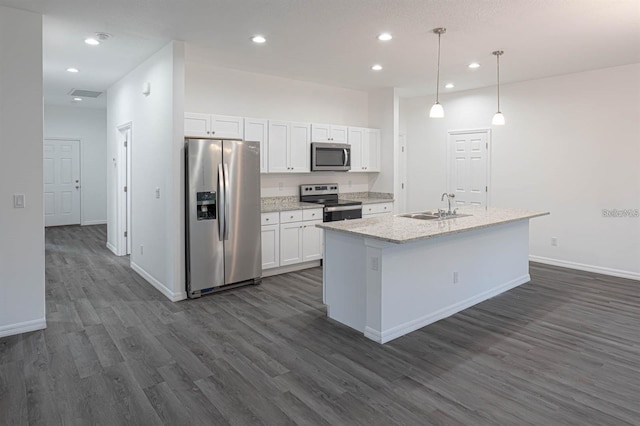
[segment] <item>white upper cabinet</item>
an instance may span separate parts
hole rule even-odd
[[[244,139],[244,118],[235,116],[214,115],[198,113],[193,113],[185,112],[184,127],[185,136],[192,137],[212,137],[224,139]]]
[[[268,173],[268,121],[264,119],[244,118],[244,139],[247,141],[256,141],[260,142],[260,173]]]
[[[365,166],[365,170],[369,172],[380,172],[380,129],[367,129],[365,132],[365,143],[366,149],[363,149],[363,165]]]
[[[347,143],[348,137],[348,126],[342,126],[323,124],[315,124],[315,123],[311,125],[312,132],[311,137],[312,142],[322,142],[343,143]]]
[[[268,125],[268,171],[271,173],[302,173],[310,171],[310,125],[307,123],[298,123],[269,120]]]
[[[380,143],[379,145],[380,131],[377,129],[373,129],[353,127],[349,127],[349,143],[351,146],[351,172],[378,172],[380,169]]]

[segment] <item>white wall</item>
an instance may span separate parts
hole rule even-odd
[[[185,107],[186,111],[271,119],[310,122],[369,127],[368,104],[368,92],[359,91],[272,76],[217,67],[190,57],[187,49],[185,96]],[[358,173],[313,173],[309,174],[262,174],[262,197],[274,196],[297,195],[299,184],[323,182],[338,182],[342,192],[369,191],[372,174]]]
[[[180,211],[183,204],[183,113],[184,109],[183,84],[184,79],[183,68],[184,45],[173,41],[108,89],[107,125],[108,143],[108,240],[111,245],[118,246],[119,234],[125,230],[117,224],[121,185],[118,180],[116,163],[121,162],[117,127],[127,123],[132,123],[131,162],[132,175],[130,184],[132,221],[131,239],[132,243],[131,267],[172,300],[180,300],[185,298],[183,265],[184,261],[183,222]],[[143,85],[148,82],[151,87],[151,95],[142,95]],[[160,198],[156,198],[156,187],[160,192]]]
[[[44,243],[43,195],[43,131],[42,106],[42,15],[6,8],[0,6],[0,88],[0,199],[0,337],[45,328]],[[25,209],[13,209],[13,194],[25,194]]]
[[[396,192],[394,187],[395,177],[394,179],[395,163],[397,156],[395,152],[397,144],[399,131],[399,99],[393,88],[387,88],[369,92],[368,112],[369,127],[381,129],[380,144],[381,151],[380,156],[380,174],[371,177],[371,190],[377,192],[387,192],[392,193]]]
[[[439,195],[446,190],[446,136],[448,130],[492,128],[490,197],[492,206],[517,207],[550,211],[552,215],[531,221],[531,253],[535,259],[566,266],[640,279],[640,218],[602,218],[601,209],[640,209],[640,64],[636,64],[507,85],[501,88],[501,106],[506,118],[506,126],[489,126],[496,108],[495,87],[443,96],[441,102],[444,106],[446,117],[440,120],[428,119],[428,112],[434,97],[401,100],[401,126],[407,135],[409,211],[440,206]],[[552,247],[550,243],[552,237],[558,238],[558,247]]]
[[[82,225],[106,224],[106,172],[105,159],[107,154],[106,131],[106,109],[101,109],[45,105],[44,112],[44,138],[64,138],[80,140],[81,162],[81,186],[82,190],[81,221]]]

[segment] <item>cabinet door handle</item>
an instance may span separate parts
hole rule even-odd
[[[215,131],[212,131],[211,134],[215,134]]]

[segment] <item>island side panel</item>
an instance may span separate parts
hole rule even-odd
[[[367,323],[370,330],[366,335],[373,340],[384,343],[458,312],[530,280],[528,262],[529,220],[520,221],[404,244],[385,244],[381,256],[381,324],[377,334]],[[454,284],[454,272],[458,272],[458,282]]]
[[[365,269],[366,253],[365,245],[361,236],[347,234],[325,229],[324,234],[324,241],[325,247],[323,265],[323,286],[324,302],[327,306],[327,316],[360,332],[364,333],[366,318],[366,273]]]

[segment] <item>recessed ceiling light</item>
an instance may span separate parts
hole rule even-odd
[[[261,44],[266,42],[266,38],[264,36],[258,35],[256,35],[251,38],[251,39],[254,43]]]
[[[480,64],[476,62],[473,62],[468,65],[469,68],[474,69],[479,68],[480,66]]]
[[[391,34],[387,33],[382,33],[378,36],[378,40],[383,41],[388,41],[392,39],[393,38]]]
[[[82,98],[78,97],[74,97],[73,100],[77,102],[79,102],[83,100]]]
[[[84,40],[85,43],[89,45],[95,46],[100,44],[100,41],[94,38],[88,38]]]
[[[445,86],[445,88],[450,89],[455,87],[456,86],[452,83],[447,83]]]
[[[377,64],[374,65],[370,68],[375,71],[379,71],[383,69],[383,67],[381,65]]]
[[[78,69],[74,68],[70,67],[72,68],[67,68],[67,71],[71,73],[78,73],[79,71]]]

